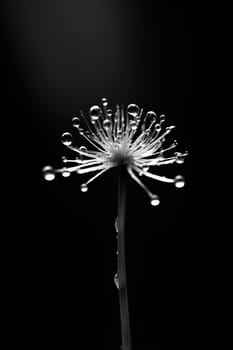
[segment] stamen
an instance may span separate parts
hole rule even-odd
[[[151,199],[152,200],[156,198],[154,197],[157,196],[150,192],[150,191],[140,180],[133,172],[131,168],[128,166],[127,165],[127,170],[129,174],[132,178],[134,180],[141,186]],[[154,205],[153,203],[152,205]]]

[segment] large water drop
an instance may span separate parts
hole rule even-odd
[[[73,140],[73,138],[71,134],[67,132],[66,132],[62,134],[61,140],[64,145],[69,146],[72,144]]]
[[[92,121],[98,120],[101,114],[101,108],[99,106],[95,105],[91,107],[89,111],[89,114]]]
[[[128,104],[127,110],[128,114],[136,118],[138,116],[139,112],[139,107],[135,104],[130,104],[129,106]]]

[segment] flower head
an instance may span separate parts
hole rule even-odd
[[[163,182],[172,183],[178,188],[184,187],[185,181],[181,174],[173,178],[169,178],[152,173],[150,169],[156,166],[175,163],[182,164],[187,153],[173,152],[177,144],[175,140],[169,147],[163,147],[169,133],[173,130],[175,126],[162,127],[165,120],[165,115],[158,116],[154,111],[149,111],[143,117],[143,110],[134,104],[128,105],[126,109],[116,106],[115,112],[109,108],[107,99],[103,98],[101,107],[96,105],[92,106],[89,111],[89,119],[85,117],[82,111],[80,113],[80,118],[75,116],[72,120],[73,127],[77,129],[79,133],[90,145],[92,149],[88,149],[84,146],[78,147],[74,142],[72,135],[66,131],[62,136],[62,143],[76,153],[76,159],[70,159],[63,157],[64,167],[57,169],[47,166],[43,168],[44,179],[50,181],[55,178],[56,173],[61,173],[64,177],[68,177],[72,173],[84,174],[85,173],[97,173],[85,183],[81,184],[81,191],[86,192],[90,183],[109,169],[116,166],[125,165],[130,176],[146,191],[150,198],[152,205],[158,205],[160,201],[158,196],[152,193],[144,184],[139,177],[144,176]],[[81,119],[87,128],[82,128]]]

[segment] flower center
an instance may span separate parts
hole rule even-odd
[[[113,166],[119,166],[125,164],[132,164],[133,162],[133,156],[131,155],[128,147],[124,147],[123,145],[119,145],[119,147],[114,147],[111,152],[111,154],[108,158],[108,161],[112,163]]]

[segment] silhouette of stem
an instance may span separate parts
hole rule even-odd
[[[126,193],[127,181],[126,170],[123,165],[119,170],[118,195],[118,242],[118,270],[119,292],[120,312],[121,326],[122,350],[131,350],[131,345],[130,324],[129,313],[128,298],[127,289],[126,266],[126,260],[125,237],[125,223],[126,201]]]

